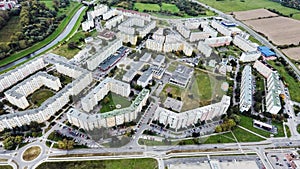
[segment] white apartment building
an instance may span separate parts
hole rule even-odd
[[[219,37],[209,38],[205,39],[204,43],[212,47],[217,47],[226,45],[230,45],[231,41],[232,41],[232,37],[228,36],[222,36],[224,37]]]
[[[221,24],[221,22],[214,20],[211,21],[211,26],[217,30],[217,31],[226,36],[231,36],[232,33],[230,29],[229,29],[225,26]]]
[[[214,29],[209,26],[205,26],[203,30],[203,32],[191,32],[189,41],[192,42],[194,42],[200,40],[205,40],[206,38],[210,38],[217,37],[218,33],[218,32],[214,30]]]
[[[104,13],[103,13],[102,17],[103,15],[103,20],[107,21],[109,19],[117,15],[118,15],[118,14],[117,10],[113,8],[114,9],[111,9],[109,10]]]
[[[112,18],[107,21],[106,22],[104,26],[105,28],[110,29],[117,26],[117,24],[120,24],[123,20],[124,19],[123,15],[120,15],[116,16]]]
[[[70,100],[71,96],[77,95],[92,82],[92,76],[91,72],[81,68],[71,65],[69,65],[65,58],[59,56],[54,54],[48,54],[38,58],[43,60],[46,64],[52,64],[54,65],[58,63],[62,65],[64,64],[70,67],[74,66],[74,69],[81,70],[80,75],[77,76],[78,78],[74,80],[69,84],[59,91],[52,97],[48,99],[44,102],[42,104],[39,108],[28,110],[17,112],[13,114],[9,114],[0,116],[0,131],[2,131],[6,128],[13,128],[17,126],[21,126],[27,124],[28,124],[32,121],[36,121],[39,123],[43,122],[47,120],[58,111],[62,109]],[[64,74],[65,71],[60,72],[57,70],[60,73]],[[19,68],[15,69],[16,70]]]
[[[152,39],[147,39],[146,42],[146,48],[152,50],[161,52],[163,49],[164,42],[162,41],[160,41]]]
[[[236,35],[233,40],[233,44],[240,48],[242,50],[246,52],[258,51],[257,50],[258,44],[254,43],[253,43],[249,40],[246,39],[239,35]]]
[[[197,47],[200,52],[206,57],[210,57],[213,50],[212,49],[210,46],[201,41],[200,40]]]
[[[47,66],[48,64],[45,62],[44,61],[42,57],[38,57],[22,65],[17,68],[10,71],[1,75],[0,76],[0,92],[1,92],[17,83],[18,82],[24,79],[35,72]]]
[[[123,9],[121,8],[117,8],[118,12],[127,17],[132,17],[139,18],[145,20],[149,22],[151,21],[151,16],[149,14],[137,12],[137,11]]]
[[[147,89],[143,89],[129,107],[120,109],[116,109],[112,111],[104,113],[98,114],[88,114],[84,113],[72,108],[67,113],[67,117],[69,122],[74,125],[85,130],[92,130],[95,128],[107,127],[111,127],[123,124],[124,122],[128,122],[136,120],[138,112],[142,111],[142,107],[146,105],[147,100],[149,96],[150,91]]]
[[[178,24],[176,27],[177,31],[185,38],[189,38],[191,31],[181,24]]]
[[[132,45],[136,45],[138,37],[136,35],[132,34],[128,34],[120,32],[118,32],[117,35],[118,38],[122,40],[122,42],[126,43],[130,42]]]
[[[122,41],[121,39],[117,39],[113,41],[106,46],[100,49],[102,50],[98,51],[97,52],[97,53],[91,57],[86,60],[87,67],[89,70],[93,70],[97,68],[100,63],[101,63],[111,55],[115,53],[121,46],[122,48]]]
[[[262,54],[258,51],[253,51],[249,52],[243,52],[240,57],[240,61],[243,62],[252,62],[257,60],[261,55]]]
[[[104,80],[91,91],[83,98],[81,99],[82,109],[87,112],[90,112],[98,103],[101,100],[111,91],[112,92],[120,95],[124,97],[128,97],[130,93],[130,85],[127,83],[122,82],[114,79],[108,78],[107,78]]]
[[[253,66],[253,68],[254,68],[262,75],[266,78],[268,78],[273,71],[273,70],[261,62],[262,61],[256,60]]]
[[[230,97],[225,95],[222,98],[221,102],[198,108],[179,113],[171,111],[167,109],[160,107],[157,108],[154,115],[153,120],[157,120],[160,123],[167,125],[169,124],[170,128],[172,128],[176,130],[183,128],[187,128],[199,122],[204,121],[212,120],[217,117],[219,117],[224,114],[225,114],[229,107],[230,103]]]
[[[251,108],[252,104],[253,93],[252,76],[252,70],[250,66],[248,65],[246,65],[242,72],[241,86],[240,103],[239,107],[241,112],[247,111]]]
[[[15,86],[9,90],[4,93],[6,97],[11,104],[15,105],[20,108],[23,109],[27,108],[30,105],[26,97],[33,93],[37,90],[43,86],[45,86],[53,90],[57,91],[61,88],[61,84],[59,78],[48,74],[45,72],[38,72]]]
[[[83,22],[82,23],[82,30],[84,31],[88,31],[93,28],[94,28],[95,24],[94,26],[94,21],[92,20],[87,20]]]
[[[278,114],[278,113],[281,109],[281,102],[279,97],[279,93],[280,95],[282,93],[280,84],[280,80],[277,72],[272,72],[268,78],[267,79],[267,89],[266,100],[266,104],[267,112],[271,113],[272,114]]]
[[[138,28],[139,36],[143,38],[149,33],[150,33],[150,31],[156,27],[156,21],[151,21],[150,23],[143,27],[139,29]]]
[[[147,86],[152,79],[153,78],[153,74],[151,70],[149,69],[146,71],[138,78],[137,83],[139,85],[143,87],[144,88]]]

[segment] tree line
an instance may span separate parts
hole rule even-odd
[[[17,9],[8,13],[5,13],[5,11],[0,11],[0,28],[4,26],[9,19],[9,17],[14,15],[19,17],[19,21],[22,28],[20,31],[16,32],[10,37],[9,42],[0,42],[0,60],[5,58],[17,51],[24,49],[34,44],[43,40],[56,30],[59,24],[66,16],[66,14],[58,15],[58,7],[64,7],[69,4],[69,0],[62,0],[57,4],[53,3],[54,10],[49,9],[44,3],[36,0],[30,0],[25,2],[21,2],[21,7],[18,12]],[[52,1],[58,1],[54,0]]]

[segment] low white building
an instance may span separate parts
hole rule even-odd
[[[258,51],[253,51],[249,52],[243,52],[240,57],[240,61],[243,62],[252,62],[257,60],[261,55],[262,54]]]
[[[144,72],[143,73],[138,79],[137,82],[137,84],[143,87],[144,88],[147,86],[152,79],[153,78],[153,74],[151,70],[150,69]]]

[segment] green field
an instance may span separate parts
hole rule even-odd
[[[68,43],[69,43],[72,42],[78,43],[78,46],[81,46],[82,44],[82,42],[79,42],[79,39],[83,38],[84,40],[85,36],[84,32],[81,31],[76,33],[75,32],[74,36],[71,37],[67,43],[63,44],[52,50],[53,53],[66,57],[68,59],[70,59],[74,57],[80,50],[81,49],[75,48],[76,49],[71,49],[68,47]]]
[[[13,16],[7,23],[0,31],[0,42],[10,42],[10,38],[11,36],[12,35],[17,32],[21,32],[22,31],[22,27],[19,21],[20,21],[19,17],[17,16]]]
[[[282,6],[281,4],[274,2],[273,2],[270,0],[224,0],[220,1],[214,0],[199,0],[199,1],[219,10],[223,11],[224,12],[243,11],[262,8],[267,8],[274,9],[286,15],[287,15],[300,12],[298,10]],[[300,18],[298,15],[296,15],[292,18],[298,19]]]
[[[231,132],[226,132],[228,133],[221,134],[210,136],[204,141],[204,144],[210,144],[225,143],[235,143],[236,141],[233,136]]]
[[[12,169],[14,168],[8,165],[0,165],[0,169]]]
[[[277,66],[274,61],[268,61],[269,64],[278,71],[280,75],[286,83],[288,87],[291,99],[292,100],[298,102],[300,102],[300,93],[299,95],[300,82],[296,80],[292,77],[289,75],[284,66]]]
[[[248,132],[248,131],[245,130],[238,127],[236,128],[232,131],[235,136],[239,142],[256,142],[263,141],[264,139],[253,134]]]
[[[160,11],[160,6],[158,4],[142,3],[134,3],[134,7],[136,10],[137,8],[139,12],[143,12],[144,10],[151,11],[156,11],[156,12]]]
[[[272,133],[266,131],[253,127],[253,119],[249,117],[243,115],[239,115],[241,119],[240,123],[240,127],[241,126],[258,134],[265,137],[270,137],[270,133],[271,135]]]
[[[156,169],[158,168],[157,163],[157,161],[153,159],[127,159],[123,160],[115,160],[95,161],[84,161],[64,162],[49,162],[43,163],[36,168],[38,169]]]
[[[119,104],[121,105],[121,108],[125,108],[130,106],[131,102],[126,98],[111,92],[100,101],[101,106],[100,113],[108,112],[113,110],[116,109],[116,105]],[[108,99],[108,101],[106,104],[105,100]]]
[[[55,93],[52,91],[48,89],[41,89],[35,92],[31,95],[31,102],[39,107],[41,104],[49,98],[52,97]]]
[[[176,13],[180,11],[178,7],[176,5],[172,4],[162,3],[161,10],[165,11],[169,11],[173,13]]]

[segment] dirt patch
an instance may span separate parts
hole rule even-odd
[[[277,14],[269,11],[270,10],[264,9],[257,9],[253,10],[244,11],[236,12],[232,13],[235,15],[236,19],[243,21],[248,20],[258,19],[270,17],[274,17],[278,16]]]
[[[284,54],[288,56],[290,58],[297,61],[300,61],[300,47],[294,47],[296,48],[292,48],[284,49],[282,50]]]
[[[249,25],[251,28],[263,34],[268,37],[269,40],[276,45],[286,45],[293,44],[297,45],[299,43],[300,39],[300,21],[289,18],[283,17],[272,17],[274,18],[269,18],[245,21],[245,24]]]
[[[24,154],[23,155],[23,159],[26,161],[31,161],[35,159],[39,156],[41,152],[41,148],[37,146],[32,146],[34,147],[31,147],[25,150]]]

